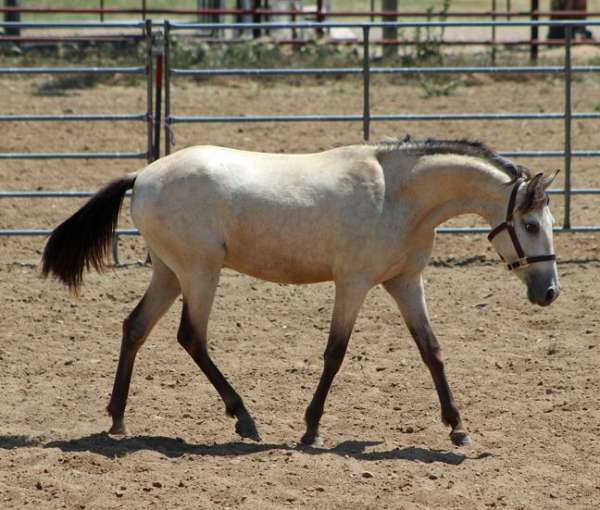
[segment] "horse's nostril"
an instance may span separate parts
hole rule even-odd
[[[553,301],[555,297],[556,293],[554,288],[551,288],[547,291],[546,296],[546,303],[549,303]]]

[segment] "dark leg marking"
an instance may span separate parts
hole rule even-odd
[[[326,399],[333,381],[341,366],[346,352],[350,336],[350,333],[341,335],[331,332],[329,338],[328,343],[324,355],[324,368],[318,385],[314,395],[305,413],[305,419],[307,427],[306,432],[301,439],[301,442],[306,445],[312,445],[317,441],[319,425],[324,409]]]
[[[464,427],[457,407],[454,400],[446,378],[443,361],[441,355],[441,350],[438,342],[429,324],[427,323],[417,329],[410,326],[408,327],[419,349],[422,359],[429,369],[432,376],[441,405],[442,420],[444,424],[453,427],[450,435],[452,442],[458,446],[470,444],[470,439]]]
[[[199,335],[194,328],[190,319],[187,304],[184,302],[179,330],[177,336],[178,341],[193,359],[220,395],[225,405],[227,416],[237,417],[236,432],[242,437],[257,441],[261,440],[255,425],[254,421],[248,412],[241,398],[212,361],[207,350],[206,339]]]
[[[146,328],[140,322],[141,311],[144,305],[145,296],[138,304],[123,323],[123,332],[120,355],[112,393],[107,409],[108,414],[112,417],[113,421],[112,427],[109,431],[110,434],[126,434],[126,430],[124,422],[124,416],[131,379],[132,372],[136,355],[146,338]]]

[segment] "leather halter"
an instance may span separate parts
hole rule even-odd
[[[519,178],[513,187],[510,197],[507,210],[506,220],[491,231],[488,236],[490,243],[494,237],[504,230],[507,230],[511,239],[518,257],[516,261],[507,264],[504,258],[500,253],[501,259],[506,263],[506,267],[510,271],[520,268],[523,268],[533,263],[539,262],[552,261],[556,260],[556,255],[552,254],[527,257],[518,238],[514,225],[513,218],[517,194],[523,180]]]

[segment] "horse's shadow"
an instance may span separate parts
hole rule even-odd
[[[70,440],[45,442],[21,436],[0,436],[0,449],[8,449],[32,447],[57,448],[65,452],[90,452],[110,458],[123,457],[142,450],[154,451],[173,459],[186,455],[199,456],[230,457],[250,455],[268,451],[296,451],[311,455],[333,454],[365,461],[390,460],[400,460],[427,463],[438,462],[449,465],[459,465],[467,459],[474,460],[491,455],[486,453],[470,457],[461,453],[410,446],[381,451],[367,451],[368,448],[379,445],[381,441],[345,441],[332,448],[318,447],[307,447],[283,444],[265,443],[251,443],[239,441],[208,445],[204,444],[191,444],[180,438],[173,438],[158,436],[139,436],[115,438],[105,433],[100,433]]]

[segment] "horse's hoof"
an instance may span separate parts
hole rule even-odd
[[[235,428],[236,432],[243,438],[246,438],[257,442],[261,442],[261,438],[253,421],[241,421],[237,420]]]
[[[468,446],[471,444],[471,440],[467,433],[463,431],[453,431],[450,435],[452,443],[456,446]]]
[[[306,432],[302,437],[301,440],[301,445],[306,446],[319,446],[321,443],[319,436],[313,433]]]

